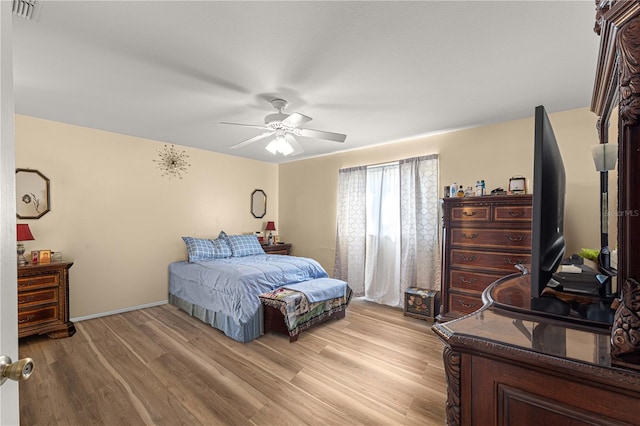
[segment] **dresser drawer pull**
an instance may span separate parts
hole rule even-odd
[[[22,319],[20,319],[18,320],[18,324],[20,324],[24,323],[29,322],[34,319],[35,316],[33,315],[29,315]]]
[[[19,305],[21,303],[28,303],[35,299],[32,297],[34,296],[28,296],[22,299],[19,299],[18,301]]]
[[[470,211],[472,212],[463,211],[462,213],[464,216],[471,217],[475,216],[477,213],[477,211]]]
[[[519,265],[524,263],[526,261],[523,259],[519,259],[516,261],[515,261],[510,258],[504,257],[503,259],[505,263],[512,265]]]
[[[462,301],[458,301],[458,303],[462,306],[466,308],[473,308],[477,306],[477,303],[466,303]]]
[[[514,236],[510,234],[506,234],[504,235],[505,239],[506,239],[513,242],[522,242],[526,240],[526,236],[521,235],[517,236]]]
[[[33,281],[19,281],[18,284],[19,287],[29,286],[33,285]]]
[[[462,276],[461,275],[460,279],[463,283],[472,284],[476,282],[477,280],[476,278],[472,278],[468,279],[466,277]]]
[[[520,217],[524,216],[524,212],[522,211],[509,211],[507,214],[511,217]]]
[[[469,234],[464,233],[462,234],[465,239],[474,239],[478,238],[479,234],[476,233],[468,235]]]
[[[473,255],[471,256],[460,255],[460,256],[463,261],[470,262],[474,261],[476,258],[477,257]]]

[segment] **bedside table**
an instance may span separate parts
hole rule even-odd
[[[290,255],[291,247],[292,245],[288,243],[281,243],[283,244],[275,243],[277,244],[267,245],[262,245],[262,247],[266,254],[273,254]]]
[[[18,291],[18,338],[38,334],[46,334],[52,338],[59,338],[72,336],[76,330],[74,325],[69,319],[69,278],[68,271],[74,262],[54,262],[43,264],[33,264],[17,267],[18,277],[17,281]]]

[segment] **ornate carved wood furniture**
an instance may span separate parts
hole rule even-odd
[[[610,114],[615,108],[615,102],[619,99],[618,154],[618,280],[621,302],[617,310],[612,331],[612,351],[616,362],[640,365],[640,303],[640,251],[640,174],[638,170],[640,163],[640,1],[596,1],[597,9],[595,32],[601,36],[600,50],[591,110],[599,116],[598,126],[601,142],[606,142]]]
[[[442,297],[438,320],[445,321],[457,318],[475,311],[482,307],[481,295],[483,290],[499,278],[517,272],[514,265],[521,263],[530,264],[531,243],[532,195],[512,195],[510,196],[492,196],[461,198],[444,198],[443,203],[443,224],[444,230],[443,261],[441,293]]]
[[[45,334],[53,338],[69,337],[75,333],[75,326],[69,319],[69,269],[74,264],[71,262],[55,262],[46,264],[37,264],[18,267],[18,329],[19,337],[23,337],[36,334]]]
[[[529,424],[552,425],[605,425],[640,424],[640,414],[635,408],[640,400],[640,372],[611,365],[610,337],[608,328],[598,329],[542,317],[530,312],[530,276],[515,275],[503,278],[488,288],[483,296],[492,305],[462,319],[435,325],[433,329],[445,343],[444,360],[448,386],[446,411],[448,425],[522,425]]]
[[[262,247],[266,254],[275,254],[290,255],[292,245],[288,243],[275,243],[277,244],[267,245],[262,245]]]
[[[507,277],[491,285],[483,294],[484,308],[460,320],[436,325],[432,328],[445,342],[444,358],[448,384],[447,421],[448,425],[499,424],[534,424],[640,424],[640,414],[636,408],[640,394],[640,172],[640,1],[597,1],[596,32],[602,37],[591,110],[599,116],[598,126],[601,142],[606,142],[609,117],[619,97],[618,172],[618,282],[621,295],[612,330],[570,321],[546,318],[530,310],[530,283],[527,276]]]

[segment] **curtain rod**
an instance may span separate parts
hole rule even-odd
[[[388,161],[359,166],[352,167],[348,168],[339,169],[339,172],[351,171],[369,167],[380,167],[388,165],[395,163],[400,163],[418,160],[422,160],[435,159],[439,158],[439,154],[430,154],[422,156],[412,157],[404,159],[392,161]]]

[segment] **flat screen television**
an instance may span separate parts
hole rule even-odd
[[[547,298],[540,298],[542,292],[551,279],[553,274],[558,268],[564,256],[566,247],[563,231],[566,181],[564,163],[550,122],[543,105],[535,108],[534,153],[534,173],[532,227],[531,298],[531,305],[534,310],[547,310]]]

